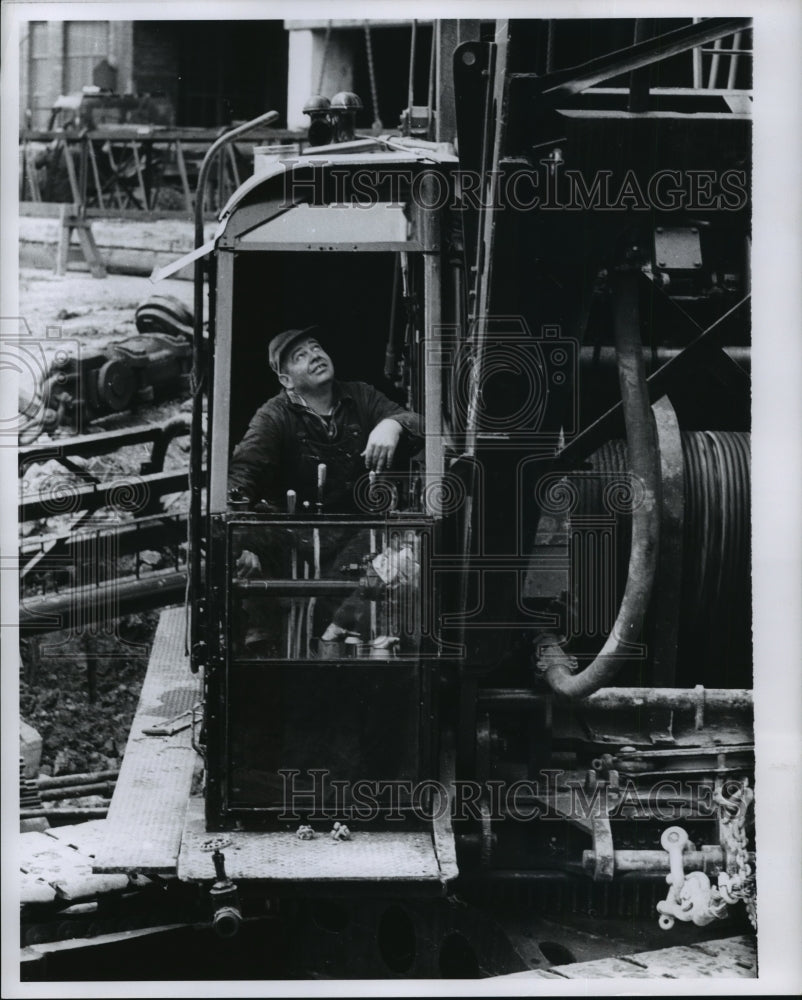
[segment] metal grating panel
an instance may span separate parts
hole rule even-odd
[[[209,880],[214,878],[213,851],[218,847],[225,856],[226,872],[231,879],[261,879],[287,881],[325,880],[440,881],[440,871],[430,834],[426,832],[353,832],[351,841],[334,841],[330,835],[331,823],[327,829],[317,828],[315,839],[300,841],[293,832],[242,832],[206,833],[202,799],[193,797],[188,807],[178,867],[178,877],[185,881]]]
[[[185,619],[183,608],[172,608],[162,613],[156,633],[147,673],[106,822],[105,842],[97,847],[94,871],[175,874],[186,805],[197,757],[191,746],[191,729],[187,728],[168,736],[143,735],[143,729],[157,727],[192,707],[200,699],[200,677],[190,672],[188,660],[184,653]]]

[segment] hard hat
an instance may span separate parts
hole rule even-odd
[[[307,100],[303,108],[303,113],[312,116],[327,113],[329,109],[330,105],[329,99],[319,94],[313,94]]]
[[[362,110],[363,104],[357,93],[344,91],[336,93],[331,100],[330,106],[332,110],[339,111],[355,111]]]

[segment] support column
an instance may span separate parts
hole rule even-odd
[[[19,27],[19,78],[20,82],[19,89],[19,128],[25,128],[30,127],[26,117],[26,111],[32,108],[32,100],[30,70],[31,41],[30,34],[30,21],[22,21]]]
[[[352,34],[333,28],[326,47],[326,29],[290,29],[289,48],[287,126],[290,130],[308,127],[309,119],[303,113],[303,107],[309,95],[319,92],[329,98],[339,91],[353,89],[353,66],[355,50]],[[325,64],[322,85],[320,85],[320,75],[325,53]],[[369,95],[360,95],[365,102]]]
[[[434,22],[435,38],[438,56],[436,87],[436,106],[437,110],[435,139],[439,142],[454,142],[457,134],[453,72],[453,53],[457,46],[467,41],[478,41],[480,37],[480,22],[476,20],[466,20],[442,20]]]
[[[48,63],[50,71],[47,94],[48,104],[51,108],[57,98],[63,93],[65,67],[64,58],[64,21],[52,21],[47,24],[48,38]]]
[[[134,23],[130,21],[109,21],[109,61],[117,70],[117,91],[122,94],[129,94],[134,93],[133,78],[133,35]]]

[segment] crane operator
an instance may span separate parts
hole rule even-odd
[[[300,506],[319,500],[319,467],[326,465],[325,508],[329,513],[358,513],[354,486],[368,469],[379,473],[391,470],[401,439],[416,441],[422,437],[422,418],[396,404],[368,383],[336,381],[334,364],[317,337],[322,331],[317,327],[286,330],[271,338],[267,358],[284,390],[257,409],[244,436],[233,452],[229,470],[229,494],[258,504],[265,512],[285,512],[288,493]],[[259,576],[265,569],[272,575],[271,554],[257,544],[251,548],[246,537],[235,564],[240,577]],[[343,535],[337,543],[332,537],[322,558],[331,565],[335,554],[339,563],[351,554],[355,538]],[[252,609],[245,645],[255,651],[269,633]],[[333,623],[323,637],[341,634],[345,629]]]

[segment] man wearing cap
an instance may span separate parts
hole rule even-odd
[[[237,488],[252,504],[264,501],[275,511],[285,510],[287,490],[295,490],[299,509],[305,500],[313,504],[317,499],[317,470],[320,463],[326,464],[325,508],[328,512],[347,513],[356,511],[353,486],[367,470],[382,472],[391,468],[396,449],[404,433],[419,438],[422,433],[421,419],[364,382],[337,382],[332,361],[317,339],[318,327],[282,331],[269,343],[269,362],[284,390],[266,402],[255,414],[246,433],[234,451],[230,465],[229,488]]]
[[[379,473],[390,469],[403,435],[413,439],[422,437],[421,417],[406,410],[364,382],[337,382],[332,361],[317,339],[318,327],[282,331],[269,342],[269,363],[284,390],[266,402],[256,412],[243,439],[234,450],[229,471],[229,488],[264,511],[286,511],[287,491],[294,490],[299,514],[306,500],[314,511],[318,495],[318,466],[326,465],[324,507],[330,513],[358,513],[354,485],[371,469]],[[352,561],[367,540],[345,529],[327,533],[321,556],[325,565]],[[278,553],[266,551],[254,537],[252,545],[246,541],[236,561],[239,574],[245,577],[273,571],[271,561]],[[251,622],[245,641],[247,647],[262,641],[274,631],[265,618],[265,609],[249,602],[246,608]]]

